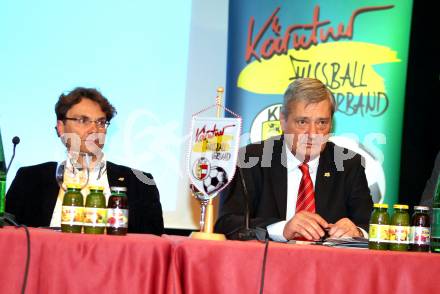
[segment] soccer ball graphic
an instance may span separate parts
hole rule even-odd
[[[208,177],[206,177],[203,181],[203,186],[206,193],[210,195],[211,194],[216,192],[222,188],[227,182],[228,180],[226,171],[221,167],[217,166],[212,166],[209,173]]]

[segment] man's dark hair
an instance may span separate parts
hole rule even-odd
[[[108,122],[116,115],[117,111],[113,106],[97,89],[91,88],[78,87],[73,90],[67,94],[61,94],[58,101],[55,106],[55,110],[57,118],[57,120],[64,120],[69,109],[75,105],[81,102],[82,99],[89,99],[97,103],[105,114]]]

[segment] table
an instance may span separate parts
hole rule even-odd
[[[257,241],[212,241],[194,240],[186,237],[131,234],[124,237],[101,235],[67,234],[45,229],[30,228],[31,238],[31,257],[27,293],[63,294],[76,293],[168,293],[184,294],[217,293],[259,293],[264,244]],[[285,244],[270,242],[267,258],[264,293],[400,293],[440,293],[440,254],[362,250],[358,249],[330,248],[321,246]],[[23,277],[26,253],[25,231],[21,228],[5,227],[0,229],[0,257],[3,267],[0,276],[0,293],[20,293]]]
[[[303,245],[285,244],[270,242],[268,249],[264,293],[374,293],[440,293],[440,255],[431,253],[378,251],[348,248],[332,248],[315,245]],[[203,241],[187,239],[174,248],[173,261],[178,293],[259,293],[264,248],[264,244],[254,241],[241,242],[237,241],[218,242],[214,241]]]
[[[31,244],[31,256],[28,281],[26,293],[59,293],[63,294],[76,293],[165,293],[168,283],[172,243],[168,240],[152,235],[130,234],[126,236],[67,234],[46,229],[30,228]],[[0,276],[0,293],[20,293],[22,285],[26,254],[26,243],[25,232],[23,228],[5,227],[0,229],[0,260],[2,264],[2,272]]]

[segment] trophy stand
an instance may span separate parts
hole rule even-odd
[[[224,234],[213,233],[214,221],[214,208],[213,204],[212,197],[208,199],[202,197],[203,194],[192,191],[193,195],[200,201],[201,207],[200,228],[200,232],[195,232],[191,233],[190,237],[194,239],[211,240],[227,240]],[[222,97],[224,90],[222,87],[217,88],[216,107],[217,107],[216,112],[217,110],[216,116],[220,118],[220,114],[222,102]]]
[[[214,227],[213,219],[214,217],[212,199],[207,200],[203,200],[199,199],[201,206],[200,228],[200,232],[195,232],[191,233],[190,237],[194,239],[209,240],[226,240],[225,235],[216,233],[213,232],[213,225]]]

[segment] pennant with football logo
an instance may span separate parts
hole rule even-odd
[[[208,198],[214,197],[222,190],[223,190],[232,179],[235,173],[239,144],[239,140],[241,129],[241,118],[230,118],[200,117],[194,116],[192,120],[191,137],[190,141],[188,167],[191,182],[199,192],[204,194]]]

